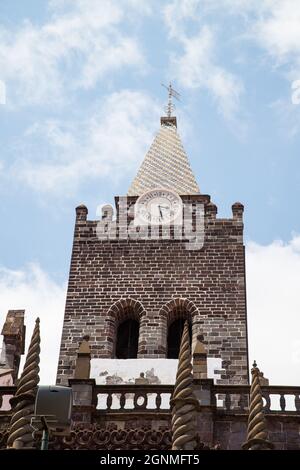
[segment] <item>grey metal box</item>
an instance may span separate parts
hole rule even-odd
[[[71,423],[72,403],[72,389],[68,387],[58,386],[40,386],[39,385],[35,403],[35,408],[34,415],[51,416],[56,420],[56,422],[53,427],[58,428],[64,428],[69,427]],[[52,425],[49,426],[52,428]]]

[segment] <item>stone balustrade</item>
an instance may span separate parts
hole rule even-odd
[[[170,408],[170,399],[173,389],[173,385],[165,385],[130,384],[126,385],[99,385],[94,388],[94,401],[96,404],[97,410],[101,410],[109,412],[125,412],[130,410],[147,412],[148,411],[152,412],[154,411],[169,412]]]
[[[285,413],[300,414],[300,387],[290,386],[271,386],[261,386],[264,404],[264,409],[265,413]],[[247,410],[249,397],[250,387],[242,385],[214,385],[212,391],[212,404],[216,405],[218,409],[222,409],[225,411],[244,412]]]
[[[170,398],[173,391],[173,385],[124,384],[126,385],[95,385],[91,394],[92,400],[90,404],[95,406],[98,412],[105,411],[106,413],[125,412],[130,410],[148,412],[169,412],[170,406]],[[300,387],[292,386],[273,386],[262,386],[262,391],[265,413],[277,413],[300,414]],[[217,410],[224,412],[228,412],[243,413],[247,413],[250,387],[247,385],[212,385],[211,390],[211,406],[216,406]],[[11,406],[9,401],[16,391],[16,386],[0,386],[0,416],[10,412]],[[74,403],[75,407],[81,405],[80,393],[74,392]]]

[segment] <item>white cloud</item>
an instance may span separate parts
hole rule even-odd
[[[285,133],[288,138],[291,139],[295,138],[300,132],[300,106],[295,103],[291,100],[297,100],[297,89],[294,96],[292,92],[290,101],[284,97],[277,100],[270,104],[270,109],[274,110],[279,120],[282,129]]]
[[[287,130],[290,136],[294,136],[299,133],[300,125],[300,119],[299,110],[294,105],[299,103],[300,60],[300,2],[297,0],[264,0],[264,10],[252,27],[249,35],[259,46],[265,50],[275,66],[291,84],[291,94],[278,100],[279,106],[276,107],[278,111],[282,110],[280,116],[284,122],[284,126]]]
[[[243,91],[243,87],[242,82],[238,78],[215,63],[215,56],[216,44],[213,32],[208,26],[202,28],[199,34],[190,38],[186,37],[182,39],[184,51],[182,55],[173,58],[173,69],[180,84],[187,88],[205,88],[209,90],[217,102],[218,108],[222,115],[229,120],[233,119],[239,110],[239,104],[240,96]]]
[[[174,38],[178,38],[185,37],[186,26],[185,24],[186,20],[195,19],[196,15],[199,14],[200,0],[174,0],[168,3],[164,9],[164,16],[165,22],[169,32],[170,37]]]
[[[299,65],[300,43],[300,4],[298,0],[266,0],[263,2],[264,10],[262,16],[258,18],[254,26],[253,31],[255,39],[274,57],[280,62],[284,62],[289,59],[297,61],[297,65]]]
[[[40,378],[42,384],[51,384],[55,383],[59,349],[62,329],[66,286],[57,284],[47,273],[43,271],[39,265],[33,263],[19,270],[11,270],[6,268],[0,267],[0,329],[5,321],[6,314],[9,309],[25,309],[26,339],[26,351],[27,351],[33,330],[35,319],[40,317],[41,341],[41,347]],[[20,367],[23,368],[24,356]]]
[[[160,108],[151,98],[142,93],[125,90],[108,96],[103,103],[92,110],[89,118],[68,123],[60,121],[47,121],[43,123],[37,123],[28,129],[17,152],[18,158],[8,170],[9,175],[20,180],[37,191],[66,195],[76,190],[81,183],[98,178],[105,178],[109,176],[112,181],[134,172],[135,168],[144,156],[146,150],[151,141],[153,129],[156,129],[159,121]]]
[[[41,25],[36,25],[27,20],[18,28],[14,31],[0,27],[0,69],[4,79],[13,83],[10,88],[13,92],[10,101],[32,104],[41,103],[53,103],[63,101],[67,92],[78,87],[85,88],[93,87],[106,73],[115,71],[125,66],[132,66],[140,68],[144,65],[144,59],[139,43],[135,37],[121,32],[121,27],[124,21],[128,21],[131,13],[147,14],[146,10],[138,7],[133,0],[124,0],[120,2],[113,0],[86,0],[66,1],[60,0],[50,2],[50,11],[47,21]]]
[[[6,86],[4,81],[0,80],[0,105],[2,104],[6,104]]]
[[[178,79],[184,86],[196,88],[206,88],[215,96],[221,113],[227,117],[234,116],[238,110],[240,98],[243,91],[243,86],[240,79],[220,65],[216,54],[216,50],[223,38],[241,46],[248,42],[258,45],[260,49],[266,52],[266,56],[271,62],[273,67],[277,67],[291,83],[300,79],[300,0],[254,0],[250,2],[246,0],[172,0],[165,9],[165,20],[171,37],[178,40],[182,45],[184,53],[175,57],[173,70],[178,69]],[[202,28],[198,34],[191,34],[197,24]],[[230,17],[230,31],[227,26],[229,16]],[[296,93],[292,92],[292,100]],[[238,123],[236,118],[234,125]]]
[[[247,283],[250,361],[256,360],[272,384],[299,385],[299,374],[295,372],[299,370],[300,360],[300,341],[299,337],[300,325],[300,298],[299,294],[300,276],[300,236],[296,236],[288,243],[276,241],[266,247],[252,242],[247,244]]]
[[[292,90],[292,95],[291,99],[292,103],[293,104],[297,105],[300,104],[300,80],[295,80],[292,84],[291,88],[293,91]]]
[[[258,45],[267,52],[274,62],[276,66],[286,65],[289,69],[289,78],[294,79],[299,79],[300,65],[300,4],[299,0],[253,0],[250,2],[246,0],[195,0],[203,15],[207,14],[239,16],[243,18],[242,27],[243,31],[239,34],[241,38],[250,40]]]
[[[168,28],[170,38],[179,42],[182,48],[182,53],[177,53],[171,56],[171,73],[182,86],[191,89],[201,88],[209,90],[216,101],[220,113],[229,121],[235,122],[233,123],[241,129],[241,122],[236,119],[239,112],[240,98],[244,88],[241,79],[218,64],[217,46],[218,42],[216,33],[210,25],[206,24],[201,24],[202,19],[201,5],[201,1],[197,0],[187,0],[181,1],[175,0],[165,7],[165,21]],[[191,21],[195,23],[197,32],[191,35],[188,31],[191,27]]]

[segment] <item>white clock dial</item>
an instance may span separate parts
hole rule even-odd
[[[179,217],[181,221],[182,207],[181,197],[172,191],[165,189],[153,189],[140,196],[135,205],[135,220],[136,224],[162,225],[177,221]]]

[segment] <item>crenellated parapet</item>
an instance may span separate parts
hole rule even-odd
[[[99,220],[87,220],[88,210],[84,205],[77,206],[76,210],[75,241],[105,242],[115,240],[124,241],[143,241],[151,239],[163,241],[168,239],[185,242],[196,235],[201,233],[202,249],[205,243],[220,243],[231,241],[243,244],[243,218],[244,206],[239,202],[232,204],[232,218],[217,218],[218,210],[216,205],[210,201],[210,196],[201,194],[197,195],[181,195],[183,213],[181,226],[174,224],[155,226],[139,226],[135,220],[135,207],[138,197],[134,196],[115,197],[115,206],[108,204],[102,207],[102,214]]]

